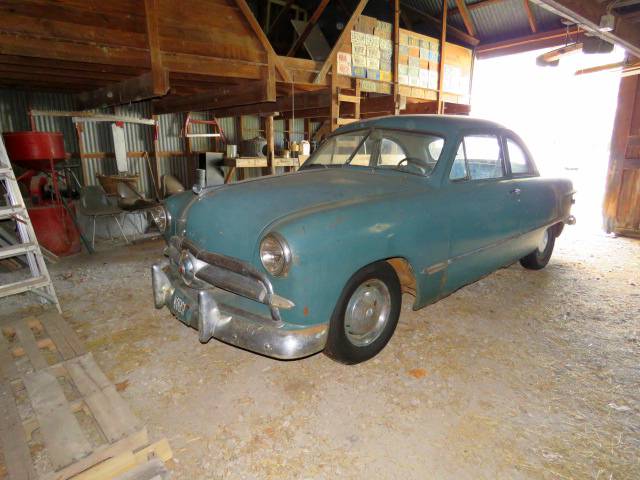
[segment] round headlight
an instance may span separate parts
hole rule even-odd
[[[161,204],[160,206],[153,207],[150,211],[151,216],[153,221],[157,226],[160,232],[163,233],[165,232],[168,226],[170,217],[167,211]]]
[[[291,262],[291,252],[288,245],[282,236],[276,233],[270,233],[262,239],[260,246],[260,259],[265,269],[271,274],[275,276],[285,276],[288,270]]]

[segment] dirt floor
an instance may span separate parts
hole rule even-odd
[[[299,361],[281,363],[213,341],[201,346],[196,332],[180,324],[167,310],[157,311],[152,306],[149,265],[162,254],[160,241],[111,249],[91,257],[83,255],[53,265],[52,272],[67,318],[114,382],[129,382],[123,394],[154,437],[167,436],[175,452],[169,465],[177,479],[295,479],[306,478],[431,479],[527,478],[640,479],[640,241],[612,237],[579,226],[565,229],[548,268],[534,273],[516,265],[500,271],[419,312],[411,311],[411,297],[405,297],[400,323],[392,341],[376,359],[357,366],[341,366],[321,354]],[[2,301],[3,314],[37,313],[39,306],[24,308],[24,299]]]

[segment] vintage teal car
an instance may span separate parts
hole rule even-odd
[[[153,215],[167,241],[166,258],[152,267],[153,289],[156,308],[168,307],[183,323],[198,329],[201,343],[212,338],[277,359],[298,359],[321,351],[343,363],[359,363],[376,355],[389,341],[399,319],[402,292],[414,295],[413,309],[419,309],[492,272],[519,260],[524,268],[539,269],[546,265],[564,225],[575,221],[570,212],[574,193],[570,180],[541,178],[529,152],[517,134],[493,122],[463,117],[426,115],[386,117],[353,123],[334,132],[296,173],[258,178],[171,196]]]

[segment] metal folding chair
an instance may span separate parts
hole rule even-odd
[[[92,241],[92,247],[95,247],[95,241],[96,219],[99,217],[110,217],[114,218],[120,230],[125,242],[129,243],[121,224],[119,218],[123,213],[122,209],[110,203],[106,194],[102,188],[95,186],[82,187],[80,194],[79,212],[93,220]],[[107,226],[110,238],[113,238],[110,231]]]

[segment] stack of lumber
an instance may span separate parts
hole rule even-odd
[[[0,441],[1,455],[0,476],[12,480],[35,479],[58,480],[71,479],[130,479],[145,480],[170,478],[164,463],[173,456],[166,438],[150,444],[146,429],[133,414],[114,386],[99,368],[91,353],[87,353],[81,341],[65,321],[56,312],[48,312],[39,316],[3,322],[0,337]]]

